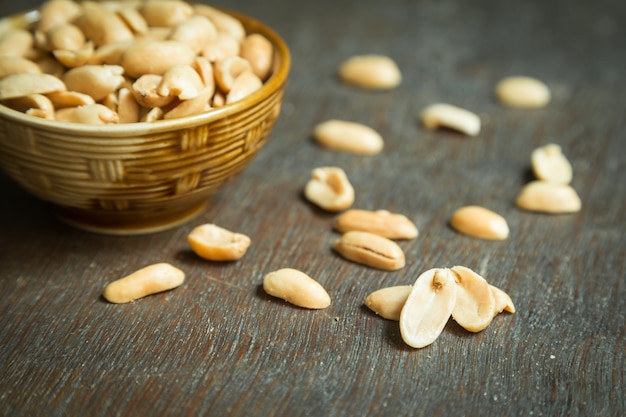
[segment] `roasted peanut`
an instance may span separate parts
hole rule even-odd
[[[139,77],[145,74],[152,74],[163,75],[167,70],[176,65],[192,65],[195,59],[195,54],[189,46],[179,42],[168,40],[160,41],[152,40],[136,41],[127,48],[122,57],[121,63],[127,75],[133,77]]]
[[[264,277],[263,284],[263,289],[267,294],[284,300],[297,306],[310,309],[322,309],[328,307],[331,301],[327,291],[316,281],[304,273],[298,270],[290,268],[284,268],[279,270],[271,272]]]
[[[197,97],[204,88],[204,84],[198,72],[189,65],[176,65],[165,72],[157,88],[157,93],[161,96],[175,96],[182,100],[187,100]]]
[[[47,48],[51,50],[76,50],[82,48],[86,41],[85,36],[79,27],[70,23],[65,23],[53,27],[46,33],[47,37]]]
[[[94,1],[85,1],[81,3],[82,7],[82,13],[73,21],[82,31],[87,38],[94,42],[97,47],[105,44],[133,39],[134,35],[122,19],[115,13],[111,11]]]
[[[226,97],[226,105],[240,100],[248,96],[262,87],[263,83],[258,76],[251,72],[244,72],[237,77]]]
[[[206,43],[200,52],[200,55],[206,58],[211,62],[218,62],[228,57],[240,55],[241,47],[239,40],[231,35],[224,33],[218,33],[217,37],[213,40]]]
[[[194,15],[183,21],[176,26],[169,37],[169,39],[189,45],[195,53],[199,53],[207,43],[217,39],[217,30],[215,26],[208,18],[198,15]]]
[[[17,74],[12,74],[5,77],[0,80],[0,100],[25,96],[31,94],[44,94],[59,91],[64,91],[67,89],[63,81],[52,75],[40,73],[21,73]]]
[[[151,0],[149,1],[143,2],[139,9],[140,12],[145,19],[149,26],[164,27],[174,27],[192,16],[194,12],[193,8],[189,3],[178,0]]]
[[[410,285],[402,285],[383,288],[370,293],[366,298],[364,304],[375,313],[388,320],[399,321],[402,309],[413,287]]]
[[[555,214],[566,213],[572,213],[580,211],[582,205],[580,198],[574,189],[570,185],[543,181],[532,181],[524,186],[516,199],[516,203],[519,208],[530,211],[542,212]]]
[[[394,241],[372,233],[360,231],[351,231],[344,234],[333,243],[333,249],[343,257],[354,262],[375,268],[390,271],[398,270],[405,266],[405,255],[403,251]]]
[[[194,10],[196,14],[207,17],[211,20],[218,30],[218,32],[226,33],[240,41],[245,37],[245,29],[243,25],[239,20],[211,6],[203,4],[194,4]]]
[[[324,210],[331,211],[340,211],[348,208],[354,203],[354,189],[348,179],[343,169],[336,167],[319,167],[312,171],[310,180],[306,184],[304,192],[305,196],[308,200]]]
[[[139,121],[140,107],[138,103],[135,99],[131,91],[127,88],[120,88],[117,93],[117,112],[119,116],[119,123],[134,123]]]
[[[442,103],[437,103],[428,106],[421,111],[420,118],[423,124],[427,129],[434,130],[443,127],[453,129],[470,136],[475,136],[480,132],[481,126],[480,118],[475,114],[469,111],[453,105]]]
[[[225,93],[229,92],[238,76],[245,72],[252,72],[252,68],[249,62],[240,56],[231,56],[217,62],[214,68],[214,72],[217,84],[221,90]]]
[[[103,294],[104,298],[112,303],[127,303],[149,295],[173,289],[179,286],[184,282],[185,276],[184,272],[167,263],[159,263],[144,267],[134,272],[127,276],[112,282],[105,287]]]
[[[244,234],[236,233],[213,224],[204,224],[193,229],[188,236],[188,242],[194,253],[205,259],[213,261],[232,261],[240,259],[245,254],[251,243],[250,238]]]
[[[330,149],[358,154],[369,155],[376,154],[382,151],[384,144],[383,139],[380,134],[368,126],[358,123],[341,120],[332,119],[317,125],[314,130],[313,135],[317,142],[323,146]]]
[[[118,114],[102,104],[97,103],[78,107],[70,107],[57,110],[55,116],[56,120],[65,122],[100,125],[105,124],[115,124],[119,123],[119,118]]]
[[[500,102],[510,107],[521,108],[539,108],[544,107],[549,103],[551,96],[548,86],[539,80],[531,77],[523,76],[513,76],[502,79],[496,86],[495,93]]]
[[[470,236],[484,239],[497,240],[503,240],[508,238],[509,234],[509,226],[504,217],[490,210],[483,207],[471,205],[462,207],[456,210],[452,215],[450,219],[450,226],[459,232]]]
[[[441,333],[449,319],[455,306],[457,293],[455,282],[449,269],[441,268],[434,268],[423,273],[417,278],[401,311],[399,323],[401,336],[405,343],[414,348],[423,348],[433,343]]]
[[[34,36],[28,30],[22,29],[13,29],[2,34],[0,38],[0,57],[5,56],[11,56],[26,57],[27,53],[32,49],[35,43]]]
[[[401,82],[402,76],[397,64],[390,58],[386,56],[370,54],[372,55],[359,55],[351,57],[340,64],[339,69],[339,77],[345,82],[362,88],[373,89],[389,89],[397,87]]]
[[[4,104],[13,109],[36,117],[52,120],[54,119],[55,108],[51,100],[46,96],[39,94],[29,94],[29,95],[18,97],[11,99],[5,100]]]
[[[556,183],[567,184],[571,182],[573,175],[573,170],[571,164],[563,154],[560,146],[556,144],[548,144],[532,150],[531,159],[531,164],[533,172],[537,179]]]
[[[86,94],[81,93],[72,91],[59,91],[46,94],[46,95],[51,101],[55,109],[70,107],[75,107],[82,106],[95,103],[95,100],[90,96]]]
[[[93,55],[94,50],[93,43],[89,41],[79,49],[73,50],[61,50],[63,49],[54,50],[53,53],[54,57],[62,64],[66,67],[71,68],[75,68],[87,64]]]
[[[254,33],[247,36],[243,41],[241,45],[241,56],[249,62],[250,62],[253,73],[262,80],[266,80],[269,76],[271,72],[273,61],[273,47],[270,41],[262,35],[257,33]]]
[[[451,269],[456,285],[456,300],[452,314],[453,319],[461,326],[467,330],[473,332],[478,332],[486,328],[491,322],[494,316],[495,304],[495,299],[492,291],[486,280],[481,276],[470,269],[462,266],[454,266]]]
[[[163,107],[171,103],[174,98],[173,96],[162,96],[158,94],[157,90],[163,80],[163,76],[154,74],[146,74],[141,76],[133,83],[131,91],[132,91],[133,95],[139,104],[144,107],[149,108]]]
[[[23,73],[41,73],[40,67],[34,62],[28,59],[22,57],[14,56],[2,56],[0,59],[0,79],[1,79],[9,75]]]
[[[386,210],[380,210],[372,211],[357,209],[350,209],[337,217],[334,223],[334,228],[338,231],[342,233],[355,230],[360,231],[364,231],[377,234],[390,239],[412,239],[418,236],[418,230],[414,223],[405,216],[401,214],[393,213]]]
[[[81,4],[73,0],[50,0],[45,2],[44,2],[40,8],[40,16],[36,26],[37,30],[44,33],[56,26],[59,25],[71,22],[82,13]]]
[[[500,289],[492,285],[489,285],[494,297],[495,302],[494,313],[495,316],[503,311],[506,311],[511,313],[515,313],[516,309],[511,298],[507,293]]]
[[[205,87],[195,98],[182,101],[178,104],[164,113],[162,118],[167,119],[178,118],[201,113],[210,109],[210,101],[213,88],[209,87]]]
[[[123,74],[124,70],[121,66],[113,65],[84,65],[70,70],[65,73],[63,80],[68,90],[75,91],[89,95],[96,101],[101,100],[111,93],[116,91],[125,80]]]

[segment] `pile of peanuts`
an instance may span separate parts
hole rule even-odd
[[[377,289],[365,297],[364,304],[381,317],[398,322],[402,338],[410,347],[421,348],[433,344],[451,317],[462,327],[471,332],[481,332],[502,312],[515,313],[516,309],[510,296],[467,267],[458,265],[450,268],[433,268],[424,272],[410,285],[401,285]],[[333,250],[347,260],[384,271],[397,271],[405,267],[405,254],[396,240],[409,240],[418,237],[418,228],[407,216],[382,209],[368,210],[353,208],[356,192],[344,170],[335,166],[322,166],[312,170],[310,178],[304,187],[304,195],[307,201],[325,211],[337,213],[332,227],[342,235],[331,245]],[[572,167],[557,144],[548,144],[532,151],[531,165],[537,180],[526,185],[515,203],[524,210],[548,213],[574,213],[581,209],[580,198],[569,184],[572,178]],[[263,279],[263,288],[267,294],[306,309],[325,309],[331,304],[331,297],[320,283],[302,271],[291,268],[283,268],[266,274]],[[330,150],[348,152],[358,155],[372,155],[380,153],[384,147],[383,137],[368,126],[344,120],[332,119],[316,125],[312,135],[320,145]],[[251,242],[250,237],[210,224],[197,226],[188,236],[189,245],[197,255],[210,261],[236,261],[243,257]],[[403,79],[395,63],[386,56],[368,55],[352,57],[339,67],[341,80],[360,88],[381,89],[395,88]],[[450,218],[449,227],[467,236],[489,240],[503,240],[508,238],[510,231],[505,218],[484,207],[471,205],[458,208]],[[507,77],[496,86],[495,94],[503,105],[519,108],[541,108],[549,103],[550,93],[546,85],[530,77]],[[427,129],[451,128],[469,136],[479,135],[481,118],[470,111],[445,103],[436,103],[425,108],[418,117]],[[178,270],[168,269],[169,280],[161,277],[163,290],[170,289],[172,281],[182,283]],[[159,286],[147,287],[142,279],[134,278],[145,296]]]
[[[242,99],[260,88],[272,73],[274,51],[271,42],[260,33],[247,33],[241,21],[209,5],[188,3],[181,0],[92,1],[50,0],[39,8],[40,17],[31,28],[12,29],[0,34],[0,104],[36,117],[73,123],[104,124],[146,122],[183,117],[204,112]]]

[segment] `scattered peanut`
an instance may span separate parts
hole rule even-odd
[[[498,83],[495,89],[495,93],[500,102],[508,106],[518,108],[538,108],[545,107],[550,100],[551,94],[549,88],[542,82],[534,78],[523,76],[513,76],[505,78]]]
[[[531,157],[531,164],[534,175],[540,180],[564,184],[568,184],[572,181],[573,171],[572,166],[568,160],[563,154],[560,146],[556,144],[548,144],[533,150]]]
[[[525,210],[532,211],[556,214],[565,213],[574,213],[580,211],[582,204],[580,198],[574,189],[569,185],[543,181],[532,181],[524,186],[516,200],[517,206]]]
[[[370,293],[366,298],[364,304],[370,309],[382,317],[389,320],[398,321],[400,320],[401,311],[413,287],[409,285],[402,285],[383,288]]]
[[[470,136],[476,136],[480,132],[481,126],[480,118],[476,114],[464,109],[449,104],[441,103],[436,103],[428,106],[421,111],[420,118],[424,126],[428,129],[432,130],[444,127],[456,130]]]
[[[335,150],[367,155],[376,154],[382,151],[384,144],[383,139],[380,134],[373,129],[363,124],[341,120],[333,119],[319,124],[315,127],[313,135],[319,144],[327,148]]]
[[[391,239],[412,239],[418,236],[418,230],[414,223],[405,216],[401,214],[393,213],[386,210],[380,210],[372,211],[356,209],[350,209],[337,217],[334,224],[334,228],[338,231],[342,233],[355,230],[373,233]]]
[[[340,211],[348,208],[354,203],[354,189],[348,179],[346,174],[341,168],[335,167],[319,167],[312,171],[310,180],[306,184],[304,192],[307,199],[321,208],[328,211]]]
[[[185,276],[184,272],[167,263],[159,263],[148,266],[136,271],[125,277],[112,282],[105,287],[103,294],[104,298],[113,303],[127,303],[146,296],[165,291],[178,287],[184,282]]]
[[[506,311],[514,314],[516,310],[512,300],[508,294],[502,290],[492,285],[488,285],[493,294],[495,303],[494,308],[494,316],[502,312],[502,311]]]
[[[341,256],[347,259],[364,265],[383,270],[392,271],[400,269],[405,266],[405,255],[402,249],[394,241],[372,233],[360,231],[350,231],[345,233],[333,243],[333,249],[338,252]]]
[[[188,242],[194,253],[205,259],[213,261],[232,261],[240,259],[245,254],[251,243],[251,239],[246,235],[232,232],[214,224],[204,224],[193,229],[188,236]]]
[[[483,207],[470,205],[462,207],[456,210],[452,215],[450,221],[450,226],[459,232],[470,236],[484,239],[497,240],[503,240],[508,238],[509,234],[509,228],[505,218],[498,214],[490,210]]]
[[[323,309],[329,306],[331,302],[330,296],[324,288],[316,281],[304,273],[298,270],[290,268],[284,268],[279,270],[271,272],[264,277],[263,286],[264,291],[269,295],[282,299],[294,305],[305,308],[312,309]]]
[[[470,269],[462,266],[455,266],[451,268],[456,284],[456,300],[452,314],[453,319],[461,326],[467,330],[473,332],[478,332],[486,328],[491,322],[494,316],[495,304],[495,299],[492,291],[485,279]]]
[[[457,293],[455,282],[450,270],[441,268],[435,268],[422,273],[417,279],[401,311],[399,323],[402,339],[410,346],[416,348],[423,348],[433,343],[440,334],[448,321],[455,306]]]
[[[368,55],[358,55],[350,58],[341,63],[338,70],[340,79],[347,83],[366,89],[391,89],[396,87],[401,83],[402,77],[401,73],[396,63],[391,58],[381,55],[370,54]]]

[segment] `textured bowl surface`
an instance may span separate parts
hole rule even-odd
[[[248,165],[264,144],[279,114],[290,65],[290,54],[284,41],[272,30],[254,19],[231,11],[226,11],[239,19],[249,32],[261,33],[273,43],[275,52],[273,73],[262,88],[240,101],[193,116],[154,122],[96,126],[56,122],[29,116],[0,105],[0,168],[24,188],[41,199],[50,203],[59,217],[68,223],[87,230],[110,234],[133,234],[153,232],[171,228],[190,220],[205,208],[211,194]],[[0,28],[27,26],[37,20],[39,13],[32,11],[2,19]]]

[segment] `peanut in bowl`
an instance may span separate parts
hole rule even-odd
[[[290,53],[283,39],[266,25],[247,16],[229,10],[219,10],[240,21],[247,34],[260,34],[272,44],[272,57],[270,73],[254,91],[231,102],[224,101],[194,114],[157,120],[95,124],[64,121],[29,114],[21,109],[9,106],[7,100],[0,102],[0,169],[27,191],[50,204],[55,214],[63,221],[79,228],[100,233],[124,235],[155,232],[175,227],[192,219],[205,209],[211,196],[226,182],[242,171],[254,158],[265,143],[279,114],[290,67]],[[41,17],[37,9],[0,20],[0,38],[10,30],[35,28]],[[217,100],[220,88],[217,84],[213,100]],[[179,103],[184,102],[176,96],[173,101]],[[45,93],[31,95],[47,97]],[[102,106],[110,108],[104,99]],[[172,103],[165,111],[174,108]],[[211,67],[219,65],[214,60]],[[145,115],[149,109],[141,109]]]

